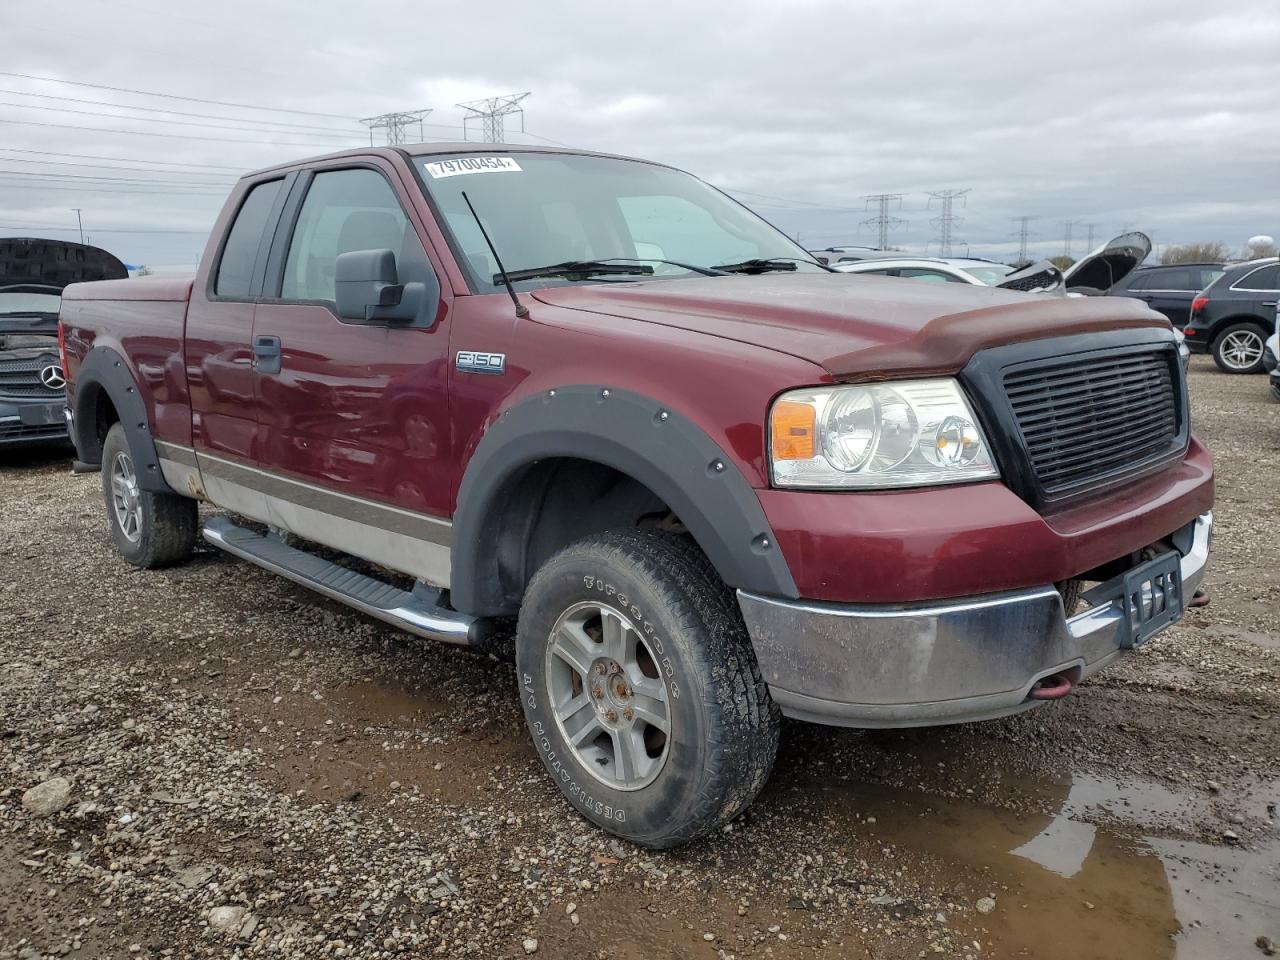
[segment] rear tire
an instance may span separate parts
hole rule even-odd
[[[103,446],[102,485],[112,540],[125,560],[136,567],[149,569],[175,564],[189,559],[194,550],[198,521],[198,507],[194,500],[173,494],[143,490],[139,487],[133,458],[123,426],[117,422],[109,430]]]
[[[600,827],[649,848],[672,847],[716,830],[749,807],[768,778],[777,751],[780,716],[762,680],[735,598],[691,539],[653,531],[626,530],[593,535],[564,548],[541,567],[529,585],[520,614],[517,641],[517,669],[524,712],[538,752],[556,784],[579,812]]]
[[[1247,322],[1233,323],[1221,331],[1214,341],[1212,350],[1214,359],[1218,367],[1226,373],[1237,374],[1254,374],[1262,371],[1266,334],[1255,324]]]

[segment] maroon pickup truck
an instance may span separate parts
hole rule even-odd
[[[1001,717],[1055,699],[1180,616],[1207,564],[1213,490],[1211,457],[1190,433],[1185,375],[1169,321],[1134,301],[1058,297],[832,273],[767,223],[701,180],[663,165],[581,151],[463,143],[361,150],[250,173],[232,191],[194,280],[127,280],[71,285],[62,297],[61,330],[75,444],[82,465],[100,466],[111,535],[127,562],[149,568],[187,559],[200,533],[209,543],[417,635],[481,646],[515,616],[519,694],[538,754],[569,801],[591,821],[642,844],[668,847],[713,830],[747,808],[769,777],[782,716],[862,728],[928,725]],[[222,511],[199,527],[197,500]]]

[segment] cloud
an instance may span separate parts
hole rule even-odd
[[[1013,253],[1016,215],[1033,215],[1033,253],[1061,253],[1063,220],[1078,220],[1076,254],[1091,223],[1099,240],[1126,227],[1146,229],[1158,243],[1221,239],[1236,248],[1252,233],[1280,233],[1280,200],[1273,186],[1280,148],[1280,11],[1271,0],[1244,0],[1221,10],[1185,0],[1149,6],[1087,0],[1065,3],[881,4],[827,0],[620,5],[487,3],[483,6],[413,2],[352,5],[316,0],[299,10],[234,0],[214,6],[143,0],[122,9],[79,0],[61,5],[58,29],[30,6],[6,14],[7,70],[185,96],[322,113],[328,118],[214,106],[0,77],[0,108],[0,143],[12,148],[228,167],[212,171],[137,162],[168,186],[62,179],[55,183],[0,174],[0,224],[71,225],[80,206],[89,234],[133,262],[194,262],[235,172],[369,140],[355,118],[393,110],[434,107],[423,132],[430,138],[460,137],[462,100],[528,90],[524,142],[544,139],[669,162],[742,194],[763,215],[810,246],[871,241],[862,196],[882,192],[904,193],[896,242],[921,252],[936,233],[927,191],[971,187],[957,235],[991,256]],[[33,92],[226,116],[227,130],[94,116],[128,111],[22,96]],[[10,162],[16,159],[74,161],[0,150],[0,170],[91,175],[104,171]],[[198,232],[94,234],[95,226],[145,231],[147,227]]]

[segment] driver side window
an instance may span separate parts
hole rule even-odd
[[[382,175],[372,169],[344,169],[317,173],[311,181],[291,239],[285,266],[281,294],[281,299],[334,302],[336,261],[339,254],[360,250],[392,249],[402,276],[412,276],[413,270],[428,262],[422,244],[389,185]]]

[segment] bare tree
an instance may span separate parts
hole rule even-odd
[[[1204,263],[1219,263],[1230,259],[1230,254],[1226,244],[1218,241],[1176,245],[1165,246],[1161,256],[1161,264]]]

